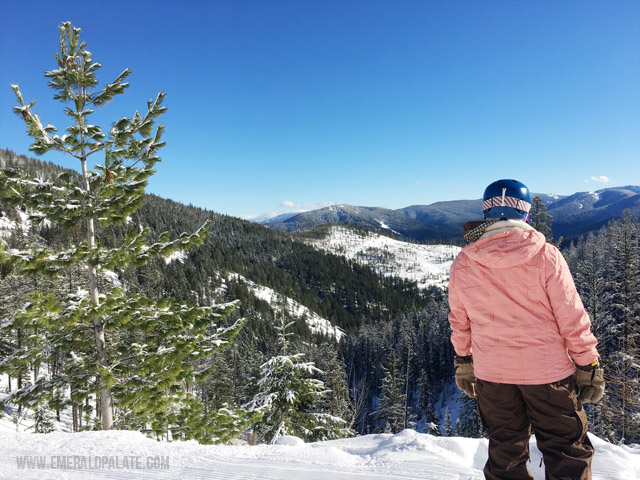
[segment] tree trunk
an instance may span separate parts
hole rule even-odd
[[[106,369],[110,368],[107,356],[104,328],[104,323],[101,318],[96,317],[93,320],[98,365]],[[100,392],[100,414],[103,430],[111,430],[113,423],[111,388],[103,388]],[[97,272],[95,266],[89,265],[88,271],[89,275],[89,283],[90,293],[92,301],[96,306],[99,305],[99,295],[97,277]],[[95,248],[95,230],[93,218],[87,218],[87,238],[89,249]],[[82,170],[86,191],[89,192],[90,188],[87,174],[86,157],[81,160],[82,166]]]
[[[17,345],[18,349],[22,349],[22,329],[19,328],[17,331]],[[22,389],[23,380],[22,375],[22,371],[18,371],[17,382],[17,389],[20,390]]]
[[[77,412],[76,406],[74,404],[72,407],[72,428],[73,432],[78,432]]]
[[[109,364],[107,356],[104,329],[104,323],[101,318],[93,318],[96,347],[96,352],[99,365],[104,368],[109,368]],[[111,388],[103,388],[100,392],[100,405],[102,424],[104,430],[111,430],[113,422]],[[97,281],[97,277],[95,267],[89,267],[90,287],[90,291],[93,302],[97,305],[99,304]],[[93,231],[93,221],[90,219],[91,229]]]
[[[85,420],[85,425],[88,429],[89,428],[91,427],[90,422],[90,400],[88,395],[85,400],[85,407],[84,405],[83,413],[86,415]]]
[[[404,417],[404,429],[408,429],[409,405],[409,383],[410,367],[411,349],[411,345],[409,341],[408,345],[407,356],[407,362],[405,382],[405,394]]]

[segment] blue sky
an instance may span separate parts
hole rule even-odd
[[[42,72],[56,67],[53,54],[58,48],[58,25],[67,19],[80,28],[94,59],[103,65],[98,76],[102,86],[128,67],[133,71],[128,92],[98,112],[93,121],[107,129],[113,121],[145,108],[146,102],[161,90],[167,92],[166,147],[159,152],[163,160],[148,187],[151,193],[226,214],[243,217],[311,209],[335,203],[396,208],[447,200],[480,198],[486,184],[500,178],[517,178],[535,192],[562,194],[640,183],[640,1],[581,1],[443,1],[244,1],[50,1],[4,0],[0,3],[0,146],[27,155],[30,142],[21,120],[11,112],[15,100],[9,84],[18,83],[26,100],[36,99],[35,113],[62,131],[66,126],[61,104],[55,101]],[[50,153],[42,158],[78,170],[77,160]]]

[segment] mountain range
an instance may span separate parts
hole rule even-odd
[[[301,213],[282,215],[261,223],[271,228],[288,232],[302,231],[326,223],[350,223],[377,230],[386,230],[406,238],[419,241],[449,241],[461,237],[461,226],[468,221],[482,219],[481,199],[437,202],[429,205],[415,205],[396,210],[377,207],[356,206],[341,204]],[[553,217],[551,226],[555,238],[563,237],[569,240],[599,229],[604,226],[611,220],[623,217],[626,209],[635,217],[640,217],[640,185],[609,188],[588,192],[580,192],[567,196],[562,196],[547,194],[532,194],[539,196],[547,208],[547,213]]]

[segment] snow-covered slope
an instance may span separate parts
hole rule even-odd
[[[276,312],[280,312],[283,304],[285,305],[286,313],[291,317],[304,319],[311,332],[312,333],[332,337],[339,341],[345,336],[345,332],[337,326],[333,326],[330,321],[322,317],[305,306],[288,297],[284,297],[271,288],[260,285],[236,273],[230,273],[228,279],[238,280],[246,284],[249,290],[258,298],[267,302]]]
[[[134,431],[34,434],[0,430],[0,477],[4,479],[158,479],[291,480],[351,480],[428,479],[432,480],[461,479],[483,479],[482,469],[487,458],[487,440],[450,437],[435,437],[409,430],[396,434],[382,434],[307,444],[293,437],[283,437],[278,445],[205,446],[192,442],[158,442]],[[618,447],[591,436],[596,452],[593,464],[593,480],[619,480],[640,478],[640,448]],[[530,469],[536,480],[544,480],[541,456],[532,440]]]
[[[389,276],[393,276],[416,281],[421,288],[432,286],[446,287],[448,283],[448,277],[451,264],[461,249],[457,246],[445,245],[420,245],[397,240],[371,232],[358,231],[340,226],[332,226],[325,238],[318,240],[309,240],[310,244],[319,249],[343,256],[369,266],[379,273]]]

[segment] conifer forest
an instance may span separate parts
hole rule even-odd
[[[80,29],[63,23],[54,68],[44,74],[70,123],[63,133],[40,120],[35,103],[26,103],[19,86],[14,84],[16,121],[24,122],[36,159],[0,149],[0,373],[11,379],[5,405],[36,412],[36,431],[46,432],[51,420],[70,408],[73,420],[71,430],[102,429],[138,430],[163,439],[194,439],[203,443],[225,443],[238,436],[267,444],[288,433],[310,441],[381,432],[397,433],[408,427],[433,435],[481,437],[482,427],[475,404],[456,390],[446,290],[439,287],[420,288],[413,281],[380,275],[367,266],[314,248],[307,239],[327,232],[322,226],[310,232],[288,233],[146,193],[148,179],[162,166],[164,92],[160,92],[137,112],[102,127],[90,124],[93,111],[127,93],[128,68],[115,78],[98,79],[100,66],[82,42]],[[591,431],[613,443],[640,443],[640,222],[632,214],[569,242],[553,239],[553,222],[542,202],[534,203],[534,226],[562,249],[592,323],[608,384],[602,403],[587,406]],[[335,330],[312,330],[306,316],[292,313],[291,301],[330,321]],[[68,170],[46,160],[51,150],[76,158],[78,170]],[[268,300],[253,293],[252,283],[277,292]]]

